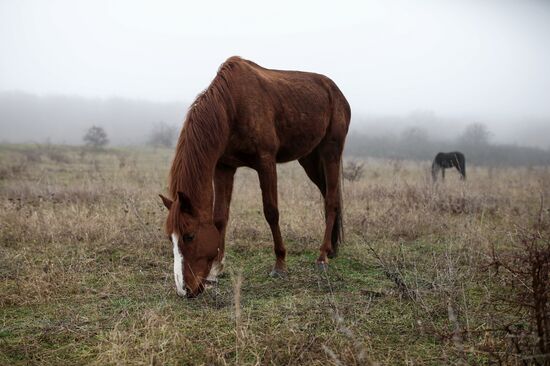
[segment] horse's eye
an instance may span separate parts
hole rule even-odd
[[[188,243],[192,241],[193,241],[194,237],[194,234],[184,234],[183,237],[182,236],[184,242]]]

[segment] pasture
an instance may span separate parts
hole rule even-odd
[[[487,168],[468,165],[468,181],[460,182],[457,171],[448,171],[445,183],[431,184],[430,162],[367,160],[362,178],[343,182],[345,239],[338,257],[330,261],[328,272],[319,272],[314,265],[324,228],[321,196],[296,162],[278,166],[280,220],[282,235],[287,247],[288,278],[276,279],[267,276],[274,263],[271,233],[262,213],[261,196],[256,173],[248,168],[237,171],[227,236],[226,270],[218,285],[193,300],[179,298],[174,290],[172,247],[163,230],[166,211],[157,194],[165,192],[173,150],[117,149],[95,152],[60,146],[1,145],[0,150],[0,364],[102,364],[327,365],[354,364],[415,365],[519,363],[526,355],[517,351],[530,340],[510,337],[514,329],[529,329],[529,313],[513,300],[523,293],[514,280],[513,262],[528,238],[547,243],[549,235],[548,214],[550,171],[545,168]]]

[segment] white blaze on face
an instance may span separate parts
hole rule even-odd
[[[176,286],[177,294],[182,297],[186,296],[186,290],[184,285],[183,268],[184,259],[179,249],[178,244],[179,239],[177,234],[173,233],[171,236],[173,244],[174,262],[174,275]]]

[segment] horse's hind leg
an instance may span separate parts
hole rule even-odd
[[[326,266],[329,257],[335,257],[339,239],[339,233],[341,222],[341,210],[340,183],[340,170],[342,149],[341,145],[332,142],[322,146],[320,150],[321,156],[321,161],[323,168],[326,187],[325,198],[325,215],[326,227],[322,245],[320,248],[320,254],[317,260],[318,265]],[[335,238],[335,230],[337,230]]]
[[[274,268],[270,275],[275,276],[284,276],[286,272],[286,265],[285,263],[286,251],[279,228],[279,217],[277,191],[277,182],[276,163],[274,158],[272,159],[265,159],[259,163],[257,170],[259,178],[262,195],[263,207],[264,215],[270,227],[274,242],[274,249],[276,257],[276,260]]]
[[[303,167],[306,173],[309,178],[318,188],[324,198],[326,193],[326,189],[325,178],[318,151],[314,150],[313,152],[299,160],[300,165]]]
[[[460,166],[461,165],[457,165],[456,168],[460,175],[460,179],[463,180],[464,180],[464,175]]]
[[[327,188],[325,172],[322,164],[318,150],[314,150],[311,154],[300,159],[299,161],[310,179],[319,189],[325,201],[325,220],[328,220],[328,213],[327,209],[331,210],[328,204],[327,206]],[[340,202],[340,192],[338,189],[337,194],[337,203],[338,205],[336,217],[332,226],[332,231],[327,231],[331,233],[330,247],[329,249],[323,240],[323,247],[328,253],[326,254],[328,258],[332,258],[336,256],[336,251],[338,243],[340,239],[341,221],[341,217],[339,217],[341,211]],[[321,262],[325,263],[326,259]],[[325,234],[325,240],[326,238],[326,232]]]
[[[466,171],[464,158],[459,161],[460,168],[460,172],[462,180],[466,180]]]

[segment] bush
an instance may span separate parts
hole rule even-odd
[[[103,128],[98,126],[91,126],[86,133],[83,138],[86,145],[95,149],[101,149],[108,144],[108,139],[107,134]]]
[[[517,359],[530,361],[523,364],[550,365],[550,238],[547,233],[535,229],[530,232],[522,229],[515,238],[513,247],[510,251],[499,255],[493,250],[492,264],[497,272],[498,277],[507,287],[508,291],[494,305],[508,307],[508,313],[515,315],[502,327],[510,344],[509,350],[504,356],[512,356]],[[502,359],[502,355],[496,359],[500,362],[509,362],[509,359]]]
[[[358,181],[363,176],[364,170],[364,163],[359,161],[353,160],[351,160],[346,163],[343,169],[343,175],[344,179],[351,181]]]

